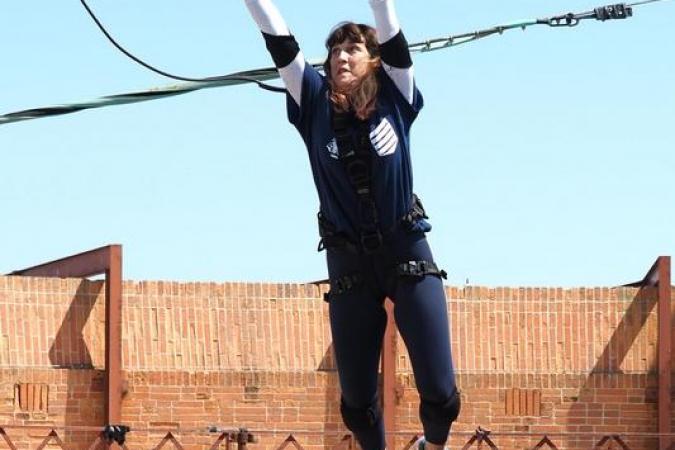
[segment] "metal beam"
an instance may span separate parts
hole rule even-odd
[[[121,424],[122,376],[121,360],[122,356],[121,345],[121,338],[122,326],[121,322],[122,312],[122,249],[120,245],[110,246],[108,266],[106,273],[106,338],[105,351],[106,369],[105,384],[106,406],[106,424]]]
[[[107,271],[109,267],[112,247],[121,247],[119,246],[111,245],[59,259],[32,267],[11,272],[9,276],[22,276],[74,278],[86,277],[103,274]]]
[[[657,261],[658,291],[658,430],[661,435],[659,441],[659,450],[670,450],[671,436],[663,434],[669,434],[671,430],[671,419],[672,405],[671,398],[672,378],[671,374],[672,368],[672,335],[671,257],[662,255]]]
[[[390,299],[386,299],[385,304],[385,309],[387,313],[387,324],[383,343],[382,358],[383,385],[382,389],[384,417],[384,426],[388,433],[386,437],[387,448],[391,449],[395,449],[395,435],[390,433],[396,433],[396,371],[397,349],[397,330],[394,317],[394,305]]]
[[[105,424],[119,424],[121,419],[122,384],[121,379],[121,332],[122,278],[122,245],[109,245],[104,247],[81,253],[10,273],[11,276],[58,277],[63,278],[83,278],[96,275],[105,274],[105,301],[106,305],[105,330],[106,335],[105,348]]]

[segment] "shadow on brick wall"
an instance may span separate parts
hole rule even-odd
[[[65,388],[66,393],[59,393],[59,397],[66,399],[63,417],[65,427],[76,426],[102,426],[104,421],[103,409],[104,368],[96,368],[85,338],[85,328],[91,317],[97,300],[103,298],[101,295],[105,282],[82,280],[74,295],[49,351],[49,358],[51,365],[65,371],[66,383],[60,389]],[[88,442],[95,440],[95,434],[65,431],[62,437],[66,445]],[[89,328],[94,331],[90,340],[94,345],[94,350],[105,351],[105,342],[98,342],[104,334],[100,329],[104,322],[100,322]]]
[[[652,407],[656,418],[657,398],[657,383],[655,362],[649,368],[648,373],[626,373],[620,368],[647,321],[657,302],[657,290],[652,287],[643,287],[635,295],[590,373],[579,388],[577,397],[563,399],[564,402],[572,402],[568,418],[568,431],[578,433],[590,425],[603,429],[619,429],[631,432],[656,432],[656,421],[651,421],[649,411]],[[574,442],[569,443],[571,448],[590,448],[598,442],[589,442],[589,438],[579,438]],[[645,448],[656,448],[658,441],[639,443]],[[594,419],[602,423],[588,423]]]
[[[335,433],[344,430],[340,412],[340,391],[333,342],[327,348],[317,369],[318,372],[323,372],[332,375],[326,379],[326,384],[324,396],[324,431],[328,433]],[[332,442],[338,439],[336,436],[325,436],[326,442]]]

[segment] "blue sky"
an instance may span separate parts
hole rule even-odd
[[[574,29],[531,28],[448,50],[415,57],[417,81],[427,101],[412,134],[415,184],[435,228],[428,236],[437,260],[450,274],[449,284],[500,286],[610,286],[640,279],[658,255],[675,255],[675,166],[673,125],[675,117],[673,2],[638,7],[630,20],[602,23],[588,20]],[[315,252],[318,239],[315,218],[318,203],[302,141],[285,119],[283,96],[248,86],[210,90],[148,103],[109,108],[0,126],[0,274],[114,242],[124,245],[124,278],[199,281],[309,281],[325,278],[325,254]],[[4,1],[0,6],[0,113],[173,84],[128,60],[105,41],[78,2]],[[115,37],[133,53],[164,69],[189,76],[212,76],[271,64],[242,0],[165,1],[90,0],[90,4]],[[592,9],[600,4],[587,1],[477,0],[464,2],[399,0],[396,7],[410,42],[521,20]],[[335,22],[348,19],[372,22],[367,1],[315,2],[276,0],[308,57],[322,57],[324,37]]]

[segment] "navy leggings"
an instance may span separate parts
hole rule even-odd
[[[457,394],[451,354],[447,309],[442,281],[438,276],[428,275],[420,279],[396,276],[395,267],[401,263],[411,261],[434,261],[424,233],[419,232],[411,233],[401,232],[373,255],[357,254],[345,249],[329,249],[327,255],[330,280],[356,274],[361,278],[354,287],[341,293],[332,293],[329,297],[329,311],[333,342],[342,394],[342,414],[346,424],[353,432],[364,450],[381,450],[385,448],[384,430],[381,414],[376,412],[378,371],[381,349],[386,323],[386,313],[383,303],[386,296],[393,301],[396,324],[408,350],[421,402],[421,417],[426,440],[436,444],[445,444],[453,420],[424,413],[424,406],[433,413]]]

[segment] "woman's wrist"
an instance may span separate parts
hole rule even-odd
[[[280,12],[271,0],[245,0],[246,5],[252,17],[262,32],[271,35],[279,36],[290,35],[290,32],[288,27]]]
[[[386,42],[398,34],[400,30],[400,25],[397,17],[393,0],[369,0],[369,3],[373,12],[379,42],[382,43]]]

